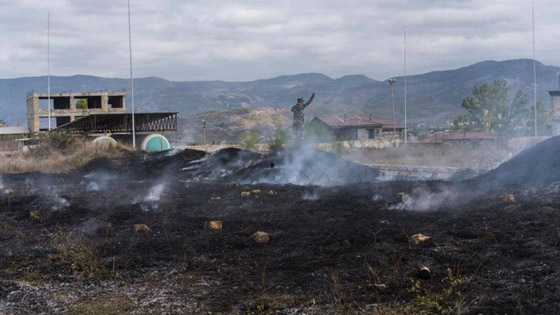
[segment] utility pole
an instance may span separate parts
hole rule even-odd
[[[50,86],[50,10],[48,13],[48,21],[47,52],[47,91],[48,119],[48,128],[49,132],[52,128],[51,123],[51,117]]]
[[[407,136],[408,138],[407,131],[407,70],[406,49],[406,31],[404,31],[404,128],[404,133],[405,147],[407,144]]]
[[[136,149],[135,126],[135,121],[134,88],[133,74],[132,59],[132,52],[131,29],[130,6],[130,0],[128,0],[128,17],[129,39],[129,49],[130,69],[130,73],[131,95],[131,102],[132,124],[132,136],[133,148]]]
[[[203,144],[206,145],[206,131],[207,125],[205,120],[202,120],[203,134]]]
[[[391,88],[391,96],[392,110],[393,128],[393,136],[396,135],[395,119],[395,115],[394,98],[394,90],[393,86],[396,81],[394,78],[391,78],[386,81],[390,84]]]
[[[538,136],[537,115],[537,88],[536,73],[536,69],[535,48],[535,25],[534,10],[534,6],[532,6],[532,23],[533,45],[533,65],[534,87],[534,121],[535,137]]]

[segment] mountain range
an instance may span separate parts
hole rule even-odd
[[[308,117],[318,114],[369,113],[383,117],[391,117],[391,90],[388,82],[371,79],[363,75],[349,75],[334,79],[319,73],[308,73],[244,82],[204,81],[171,81],[156,77],[135,78],[135,100],[137,111],[178,111],[181,117],[207,111],[244,108],[269,107],[285,110],[295,103],[298,97],[308,98],[313,91],[317,93],[316,99],[308,109]],[[407,76],[407,101],[409,122],[442,122],[461,112],[461,99],[470,94],[474,85],[499,79],[507,81],[511,95],[521,88],[532,100],[533,62],[529,58],[503,61],[484,61],[461,68]],[[29,91],[46,92],[46,76],[0,79],[0,119],[12,124],[24,122],[26,117],[25,97]],[[51,92],[84,92],[108,90],[127,90],[130,84],[128,79],[98,77],[85,75],[51,76]],[[537,75],[538,97],[548,104],[550,100],[546,91],[559,89],[557,74],[560,67],[544,65],[538,61],[536,65]],[[404,77],[395,77],[394,91],[396,118],[402,120],[404,116]]]

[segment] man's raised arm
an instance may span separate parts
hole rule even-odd
[[[308,106],[313,100],[315,96],[315,93],[313,92],[311,97],[305,104],[305,106]]]

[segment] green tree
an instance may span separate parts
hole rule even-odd
[[[473,88],[472,95],[468,96],[462,100],[461,106],[467,111],[468,115],[460,114],[453,119],[454,127],[458,130],[469,131],[464,128],[471,129],[475,129],[502,135],[508,135],[523,134],[527,113],[527,97],[522,91],[518,91],[513,100],[510,100],[508,93],[508,88],[505,81],[497,80],[490,84],[485,83],[478,85]]]
[[[468,115],[462,114],[460,114],[453,118],[453,130],[458,131],[468,132],[472,130],[473,129],[473,125]]]
[[[246,150],[252,151],[256,151],[259,135],[259,134],[257,130],[251,130],[253,131],[244,132],[241,136],[241,147]]]
[[[548,135],[548,129],[547,127],[550,122],[550,118],[548,114],[548,110],[543,102],[539,98],[536,105],[537,109],[537,135]],[[534,135],[534,118],[535,108],[534,106],[530,106],[526,113],[527,117],[526,122],[526,135]]]
[[[78,99],[78,101],[76,103],[76,109],[86,109],[88,108],[88,104],[87,99],[81,98],[82,99]]]

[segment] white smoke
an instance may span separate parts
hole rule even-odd
[[[99,185],[97,183],[92,181],[93,182],[91,182],[87,185],[86,190],[91,191],[99,191],[100,189],[99,190]]]
[[[320,186],[336,186],[354,183],[371,182],[375,181],[378,173],[375,169],[346,160],[335,155],[314,149],[311,145],[305,144],[299,144],[287,148],[285,151],[281,152],[276,164],[267,169],[260,170],[261,173],[252,172],[251,176],[243,183],[252,184],[266,183],[269,184],[284,184]]]
[[[316,191],[307,191],[303,193],[302,198],[304,200],[312,200],[310,201],[319,200],[320,198],[320,196],[318,192]]]
[[[53,208],[57,210],[65,208],[68,208],[71,204],[68,200],[64,198],[57,195],[53,196]]]
[[[152,187],[151,188],[148,192],[148,193],[144,199],[144,201],[155,202],[156,202],[160,201],[162,193],[163,193],[165,188],[165,184],[161,183],[159,183]]]
[[[448,201],[456,197],[456,193],[446,189],[442,191],[433,192],[424,187],[416,187],[410,195],[403,195],[401,201],[390,206],[389,209],[392,210],[424,211],[435,211],[440,210],[443,205]]]

